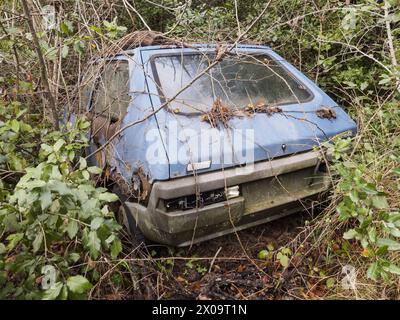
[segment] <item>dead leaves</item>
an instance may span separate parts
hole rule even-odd
[[[210,123],[212,127],[217,127],[221,122],[225,128],[228,128],[228,122],[231,118],[236,117],[252,116],[255,113],[264,113],[270,116],[277,113],[282,113],[283,111],[280,107],[272,105],[268,105],[265,101],[260,101],[255,104],[250,103],[242,110],[234,110],[230,108],[223,103],[219,97],[214,101],[212,108],[201,116],[201,120]]]
[[[204,121],[209,122],[213,127],[217,127],[219,123],[222,123],[226,129],[228,126],[228,121],[234,116],[234,112],[225,105],[224,105],[219,97],[214,101],[212,108],[207,112],[201,116],[201,120]]]
[[[224,56],[226,53],[227,52],[227,48],[224,46],[220,46],[218,43],[216,49],[216,54],[215,61],[221,61]]]
[[[257,113],[265,113],[269,116],[276,113],[282,113],[282,109],[280,107],[272,105],[268,105],[267,103],[263,101],[260,101],[255,104],[249,104],[245,109],[246,112]]]
[[[276,114],[283,114],[283,109],[278,106],[274,105],[267,104],[265,100],[261,100],[254,104],[252,103],[248,104],[244,109],[240,110],[236,109],[236,110],[229,107],[224,104],[219,97],[214,101],[212,108],[201,116],[201,120],[210,123],[212,127],[217,127],[221,122],[225,128],[229,128],[228,121],[234,117],[240,117],[251,116],[257,113],[263,113],[269,116]],[[322,119],[329,119],[329,120],[337,118],[336,112],[331,108],[326,106],[321,106],[316,112],[317,116]]]

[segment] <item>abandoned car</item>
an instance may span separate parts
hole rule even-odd
[[[348,136],[355,135],[357,128],[355,123],[326,93],[294,67],[268,47],[260,45],[153,44],[120,51],[97,60],[88,67],[81,81],[80,106],[92,120],[92,132],[89,160],[103,168],[106,176],[120,195],[123,203],[120,212],[127,227],[135,238],[139,232],[154,242],[177,246],[185,246],[257,225],[310,208],[321,200],[321,196],[330,186],[330,179],[320,143],[342,133]]]

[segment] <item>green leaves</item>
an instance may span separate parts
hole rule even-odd
[[[99,256],[99,252],[101,248],[101,242],[96,232],[97,231],[90,231],[85,240],[84,241],[86,242],[86,246],[89,250],[91,256],[95,259]]]
[[[50,288],[45,291],[42,297],[43,300],[54,300],[58,298],[63,288],[63,284],[61,282],[57,282]]]
[[[279,262],[283,268],[287,268],[289,265],[289,257],[292,253],[293,252],[289,249],[291,248],[281,248],[279,252],[277,253],[276,257]]]
[[[107,36],[112,39],[115,39],[121,36],[126,33],[127,29],[126,27],[117,25],[117,17],[115,17],[111,22],[105,21],[103,23],[105,27]]]
[[[270,243],[268,244],[267,245],[267,249],[265,250],[261,250],[258,254],[258,258],[262,260],[267,260],[272,258],[273,256],[274,246]]]
[[[61,33],[67,36],[72,34],[74,30],[72,22],[67,20],[65,20],[60,23],[60,29]]]
[[[119,199],[117,195],[111,193],[105,192],[106,193],[101,193],[99,196],[99,200],[107,202],[113,202],[118,200]]]
[[[386,271],[387,271],[391,273],[396,275],[400,275],[400,268],[397,266],[393,264],[391,264],[387,267]]]
[[[5,254],[7,250],[6,249],[5,245],[2,243],[0,243],[0,255],[4,254],[4,252]]]
[[[76,235],[79,229],[79,226],[77,221],[75,220],[70,220],[67,227],[67,232],[70,239],[73,239]]]
[[[348,32],[356,29],[357,25],[357,12],[355,8],[350,8],[346,10],[347,12],[347,13],[343,19],[341,25],[344,31]]]
[[[94,174],[101,174],[103,170],[101,168],[94,166],[90,166],[92,167],[88,167],[87,170],[89,173]]]
[[[400,250],[400,243],[396,241],[390,239],[384,238],[378,238],[377,243],[378,246],[381,247],[386,246],[389,251],[396,251]]]
[[[380,209],[384,209],[388,208],[388,204],[387,200],[385,196],[373,196],[372,199],[372,204],[375,208]]]
[[[93,288],[93,286],[88,279],[80,275],[75,275],[77,276],[72,276],[67,278],[66,285],[61,282],[57,282],[51,285],[49,289],[45,290],[42,296],[42,300],[64,300],[68,298],[76,298],[80,299],[84,298],[87,293]]]
[[[371,243],[375,243],[377,240],[376,228],[372,227],[369,227],[367,233],[368,231],[368,236]]]
[[[20,128],[20,124],[19,121],[18,121],[14,119],[12,121],[11,119],[10,126],[11,130],[16,133],[18,133]]]
[[[277,255],[277,258],[280,263],[283,266],[281,267],[287,268],[289,264],[289,259],[287,255],[283,254],[280,251]]]
[[[378,279],[379,275],[379,266],[377,262],[375,262],[371,264],[367,271],[367,277],[371,279],[376,281]]]
[[[48,190],[44,190],[41,194],[39,198],[41,204],[41,208],[43,211],[47,209],[52,203],[52,195],[50,191]]]
[[[269,251],[267,250],[261,250],[258,254],[258,258],[262,260],[267,260],[267,259],[269,256]]]
[[[34,254],[35,253],[40,249],[43,242],[43,234],[42,232],[38,232],[32,244]]]
[[[80,39],[78,39],[74,41],[73,46],[74,49],[78,54],[83,55],[85,52],[86,47],[85,42]]]
[[[115,239],[112,244],[111,247],[111,257],[114,259],[118,257],[118,256],[122,251],[122,244],[120,240],[119,239]]]
[[[80,156],[79,163],[79,170],[84,170],[87,166],[87,162],[85,158],[81,157]]]
[[[15,272],[15,288],[12,294],[19,288],[37,288],[36,281],[49,276],[41,271],[46,263],[63,274],[63,278],[48,282],[50,288],[46,290],[40,289],[36,293],[39,298],[50,299],[85,298],[92,285],[89,279],[98,279],[98,270],[85,271],[85,277],[78,273],[82,270],[74,265],[79,262],[86,263],[97,259],[102,255],[107,255],[113,259],[117,258],[122,250],[122,245],[117,233],[120,227],[108,210],[107,203],[119,199],[116,195],[108,192],[103,188],[96,188],[90,178],[90,174],[101,174],[102,170],[96,167],[87,167],[87,162],[83,157],[75,158],[87,145],[87,131],[90,123],[77,118],[74,125],[68,124],[64,132],[45,132],[40,139],[40,148],[32,149],[20,156],[14,152],[15,159],[19,161],[22,173],[19,173],[18,182],[10,188],[11,192],[0,205],[0,228],[3,232],[0,248],[0,268],[2,268],[1,254],[7,253],[12,259],[7,259],[7,269]],[[14,117],[6,126],[0,126],[0,138],[5,131],[7,138],[18,137],[27,130],[33,130]],[[30,162],[24,164],[24,157],[32,152],[37,152]],[[41,255],[46,248],[46,259]],[[26,298],[31,297],[32,293],[24,294]],[[17,149],[10,144],[11,151]],[[22,119],[24,115],[22,113],[18,116]],[[7,163],[6,168],[11,166]]]
[[[66,283],[69,290],[74,293],[80,294],[88,292],[93,286],[86,278],[80,275],[76,275],[78,276],[73,276],[68,278]]]
[[[92,230],[96,230],[103,224],[104,220],[102,217],[95,217],[91,222],[91,228]]]
[[[58,141],[54,144],[53,149],[54,152],[58,152],[65,143],[65,140],[61,139],[58,139],[60,140],[56,140]]]
[[[343,234],[343,238],[348,240],[352,239],[357,235],[357,231],[353,230],[355,229],[351,229],[349,230]]]
[[[335,279],[333,278],[328,278],[326,281],[326,286],[328,289],[332,288],[335,284]]]
[[[5,239],[9,241],[9,242],[7,246],[7,251],[10,251],[14,249],[23,238],[24,234],[22,233],[15,233],[10,235]]]
[[[370,265],[367,272],[367,277],[371,279],[376,281],[377,280],[381,277],[386,281],[390,280],[389,279],[387,272],[398,276],[400,275],[400,268],[396,265],[388,261],[384,260],[378,260]]]
[[[335,160],[334,169],[341,179],[336,191],[339,195],[343,195],[343,199],[337,206],[337,211],[340,215],[341,221],[349,221],[353,227],[344,232],[343,238],[347,240],[357,240],[364,249],[361,254],[365,258],[374,259],[367,272],[368,278],[375,280],[382,278],[387,281],[390,274],[396,274],[399,270],[396,265],[390,262],[390,251],[400,251],[400,243],[397,238],[400,238],[400,223],[396,223],[400,220],[400,216],[397,212],[393,212],[389,202],[390,194],[386,190],[384,183],[379,183],[382,176],[376,175],[374,180],[371,177],[371,170],[368,166],[364,164],[365,159],[357,154],[351,158],[345,153],[340,152],[342,145],[333,143],[333,147],[339,155]],[[378,156],[374,154],[375,150],[380,147],[369,141],[365,141],[362,145],[363,156],[366,154],[371,155],[373,159]],[[391,169],[390,173],[396,175],[396,170]],[[371,163],[372,159],[368,158],[367,162]],[[391,158],[390,162],[397,158]],[[382,161],[381,156],[378,161]]]

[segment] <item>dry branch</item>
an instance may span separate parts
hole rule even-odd
[[[28,6],[26,0],[22,0],[21,2],[28,24],[30,31],[32,35],[33,44],[35,48],[36,53],[37,53],[40,66],[41,76],[41,82],[45,92],[46,92],[47,98],[52,116],[52,119],[54,127],[57,131],[59,128],[58,116],[55,99],[50,90],[50,87],[47,75],[47,71],[44,59],[41,50],[38,38],[36,34],[35,29],[33,23],[32,17],[30,14]]]

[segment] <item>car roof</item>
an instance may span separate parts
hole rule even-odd
[[[142,51],[168,49],[174,50],[175,49],[180,49],[201,48],[206,49],[208,48],[213,49],[211,48],[216,48],[221,45],[219,44],[205,43],[197,43],[193,44],[190,44],[190,46],[183,46],[185,47],[174,45],[156,45],[137,47],[137,48],[120,51],[117,55],[122,54],[134,54],[138,50]],[[270,49],[270,47],[264,45],[250,44],[238,44],[234,47],[241,49]],[[226,45],[232,45],[228,43],[227,43]]]

